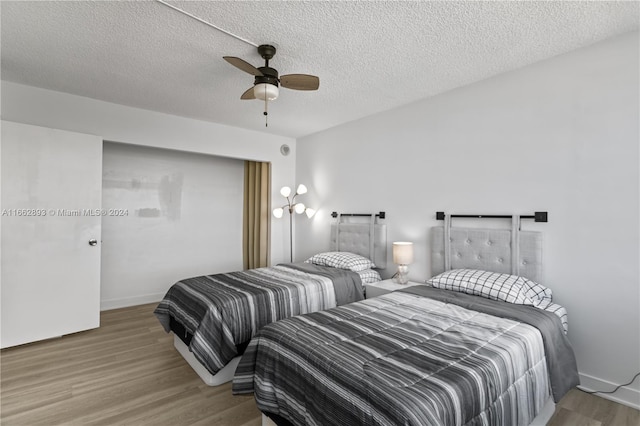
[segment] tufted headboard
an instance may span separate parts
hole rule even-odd
[[[511,230],[503,229],[489,229],[450,227],[450,245],[449,246],[451,269],[469,268],[504,273],[512,273],[512,263]],[[542,282],[542,236],[541,232],[519,231],[519,245],[518,274],[537,282]],[[445,272],[445,226],[431,227],[431,248],[432,276]]]
[[[330,246],[332,251],[346,251],[358,254],[372,260],[378,269],[382,269],[386,268],[387,256],[387,248],[386,225],[377,223],[376,224],[362,223],[331,223],[331,235]]]

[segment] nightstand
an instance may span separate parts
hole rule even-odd
[[[399,284],[395,282],[391,279],[386,279],[378,282],[367,284],[365,285],[366,291],[366,299],[379,296],[398,290],[405,289],[409,287],[417,285],[421,285],[421,283],[409,281],[407,284]]]

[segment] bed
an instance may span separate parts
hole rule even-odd
[[[216,386],[231,380],[241,355],[249,342],[259,329],[269,323],[293,316],[331,308],[364,299],[364,284],[381,279],[375,266],[385,267],[386,258],[386,228],[384,224],[336,224],[332,227],[330,252],[319,253],[300,263],[281,264],[271,267],[194,277],[178,281],[171,286],[154,312],[164,329],[174,334],[174,346],[188,363],[207,385]]]
[[[551,292],[533,280],[504,269],[503,263],[511,264],[512,252],[523,267],[521,273],[541,279],[541,234],[517,231],[518,250],[513,248],[511,230],[436,227],[432,231],[432,269],[439,272],[428,283],[333,309],[287,319],[263,328],[250,343],[236,370],[233,386],[234,394],[253,393],[260,410],[278,425],[517,425],[544,424],[553,413],[553,403],[579,383],[574,353],[566,336],[566,310],[551,301]],[[449,251],[454,259],[446,259],[444,251]],[[495,263],[500,271],[490,271]],[[442,243],[446,234],[449,243]]]

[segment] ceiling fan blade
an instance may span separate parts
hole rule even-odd
[[[280,77],[280,83],[283,87],[296,90],[317,90],[319,87],[319,78],[316,76],[304,74],[288,74]]]
[[[256,99],[254,93],[254,87],[251,87],[242,94],[241,97],[242,100],[247,100]]]
[[[255,76],[263,76],[263,73],[255,67],[242,59],[235,57],[227,56],[222,57],[232,65],[240,69],[241,70],[246,72]]]

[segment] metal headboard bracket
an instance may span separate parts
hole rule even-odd
[[[361,213],[342,213],[338,214],[338,213],[334,211],[334,212],[330,213],[333,218],[337,218],[339,214],[341,217],[368,217],[373,216],[373,214]],[[385,219],[386,217],[386,213],[384,212],[380,212],[376,214],[375,213],[375,217],[379,217],[381,219]]]
[[[453,214],[449,216],[452,218],[489,218],[508,219],[512,219],[514,215],[477,215],[479,214],[471,215],[467,215]],[[535,212],[534,215],[520,215],[519,218],[522,219],[534,219],[535,222],[548,222],[548,212]],[[436,220],[445,220],[445,212],[436,212]]]

